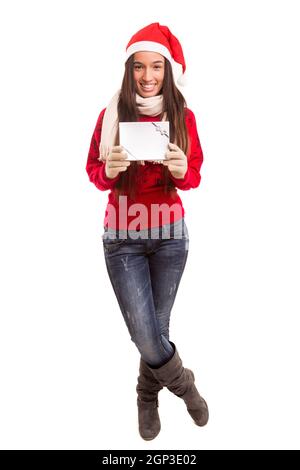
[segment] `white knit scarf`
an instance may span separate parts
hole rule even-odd
[[[112,148],[115,144],[115,140],[118,128],[118,104],[120,92],[122,90],[118,90],[109,103],[104,114],[102,126],[100,148],[100,155],[99,160],[106,160]],[[136,101],[139,113],[143,115],[154,116],[161,114],[163,106],[163,95],[158,95],[147,98],[142,97],[136,93]],[[167,113],[164,113],[162,120],[166,121],[167,117]],[[145,163],[142,161],[137,163]]]

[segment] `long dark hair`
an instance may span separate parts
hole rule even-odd
[[[175,84],[171,64],[165,57],[164,79],[161,92],[163,96],[163,108],[160,117],[161,120],[165,111],[167,114],[167,118],[170,123],[170,142],[174,142],[176,135],[176,143],[184,152],[187,156],[189,149],[189,141],[185,119],[185,111],[186,103],[185,99]],[[133,75],[134,65],[134,54],[132,54],[125,63],[125,70],[121,88],[118,106],[118,119],[122,122],[133,122],[138,121],[139,114],[136,102],[136,89]],[[130,198],[134,200],[136,195],[136,177],[139,163],[131,161],[131,164],[125,172],[121,172],[120,177],[115,186],[114,192],[116,197],[122,194],[127,194]],[[169,170],[164,165],[163,170],[163,189],[165,193],[168,193],[174,198],[176,194],[175,186],[169,177]],[[115,145],[119,145],[119,132],[117,132]]]

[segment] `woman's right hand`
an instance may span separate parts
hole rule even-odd
[[[105,173],[108,178],[112,179],[116,177],[120,172],[126,171],[129,165],[130,165],[130,161],[126,160],[127,159],[127,155],[122,146],[113,146],[108,156],[105,163]]]

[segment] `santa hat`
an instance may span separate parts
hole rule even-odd
[[[186,66],[182,48],[179,41],[171,32],[167,26],[163,26],[158,23],[153,23],[138,31],[137,33],[132,36],[126,47],[127,60],[134,52],[145,51],[156,52],[162,55],[170,61],[172,66],[174,67],[175,63],[182,65],[182,74],[177,81],[178,85],[182,86],[186,85],[186,78],[184,74],[186,69]]]

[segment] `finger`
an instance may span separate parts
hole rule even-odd
[[[113,168],[126,167],[130,166],[130,162],[117,162],[111,161],[113,162],[109,162],[108,165],[109,168]]]
[[[175,160],[171,159],[167,159],[169,160],[164,160],[163,163],[170,164],[177,166],[181,166],[179,167],[185,166],[185,161],[180,159]]]
[[[170,149],[173,150],[180,150],[180,149],[176,144],[169,142],[169,144],[168,144]]]
[[[128,167],[130,165],[130,161],[113,161],[109,160],[107,164],[109,168]]]
[[[122,161],[127,159],[128,157],[127,153],[111,153],[108,158],[110,160],[118,160]]]
[[[174,172],[178,171],[179,169],[179,167],[178,166],[170,165],[168,167],[169,171]]]
[[[112,153],[118,152],[122,152],[124,149],[124,147],[120,145],[118,146],[113,146],[111,150]]]
[[[184,160],[184,156],[181,154],[177,152],[171,152],[166,154],[166,158],[169,160],[180,159],[180,160]]]

